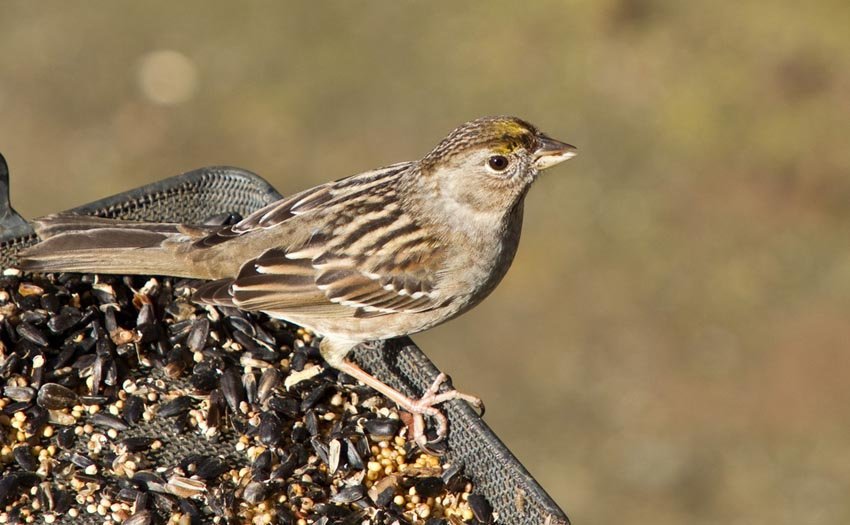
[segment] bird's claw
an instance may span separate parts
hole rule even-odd
[[[410,412],[413,417],[413,441],[425,452],[437,455],[443,454],[431,446],[445,439],[448,434],[448,420],[445,414],[434,406],[451,400],[460,399],[468,402],[479,411],[482,416],[484,412],[484,405],[480,398],[459,392],[453,388],[445,392],[439,392],[440,387],[450,380],[445,373],[440,373],[419,400],[410,400],[409,405],[402,407]],[[425,431],[425,416],[434,420],[436,427],[436,436],[434,440],[428,440]]]

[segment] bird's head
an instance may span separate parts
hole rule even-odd
[[[465,123],[453,131],[434,148],[421,162],[421,174],[434,182],[435,198],[443,198],[481,212],[508,210],[523,196],[540,171],[572,158],[576,153],[576,148],[568,144],[548,137],[531,124],[515,117],[500,116],[481,118]]]

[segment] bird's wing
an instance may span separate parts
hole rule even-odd
[[[363,190],[374,184],[382,182],[415,164],[409,161],[350,176],[336,181],[323,184],[274,202],[252,213],[236,224],[222,228],[195,241],[195,247],[212,247],[257,231],[270,229],[296,217],[311,213],[315,214],[332,208],[358,194]]]
[[[439,240],[427,234],[400,208],[393,181],[377,172],[371,178],[356,180],[346,179],[328,187],[300,197],[296,202],[252,215],[239,229],[268,228],[267,223],[282,224],[287,214],[298,214],[308,206],[319,206],[303,222],[310,230],[306,240],[295,245],[272,248],[244,264],[235,279],[205,285],[198,290],[197,299],[218,304],[232,304],[242,309],[272,311],[278,313],[313,313],[331,316],[369,317],[404,312],[421,312],[442,306],[444,301],[439,293],[437,280],[445,260],[445,252]],[[351,184],[344,193],[339,184]]]

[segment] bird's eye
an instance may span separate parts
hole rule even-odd
[[[508,158],[502,155],[495,155],[488,158],[488,164],[490,168],[496,171],[501,171],[505,170],[508,166],[509,162]]]

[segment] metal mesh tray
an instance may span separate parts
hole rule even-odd
[[[68,210],[72,212],[113,218],[191,223],[219,213],[235,212],[244,215],[282,197],[279,193],[258,175],[242,169],[230,167],[206,167]],[[447,459],[455,463],[462,463],[478,489],[492,503],[501,523],[524,525],[569,524],[565,514],[469,405],[461,401],[452,401],[445,405],[450,424]],[[359,364],[385,382],[409,395],[418,395],[430,384],[440,371],[409,338],[399,338],[356,350],[354,357]],[[15,212],[9,201],[9,172],[5,160],[0,155],[0,267],[14,266],[17,252],[38,240],[28,222]]]

